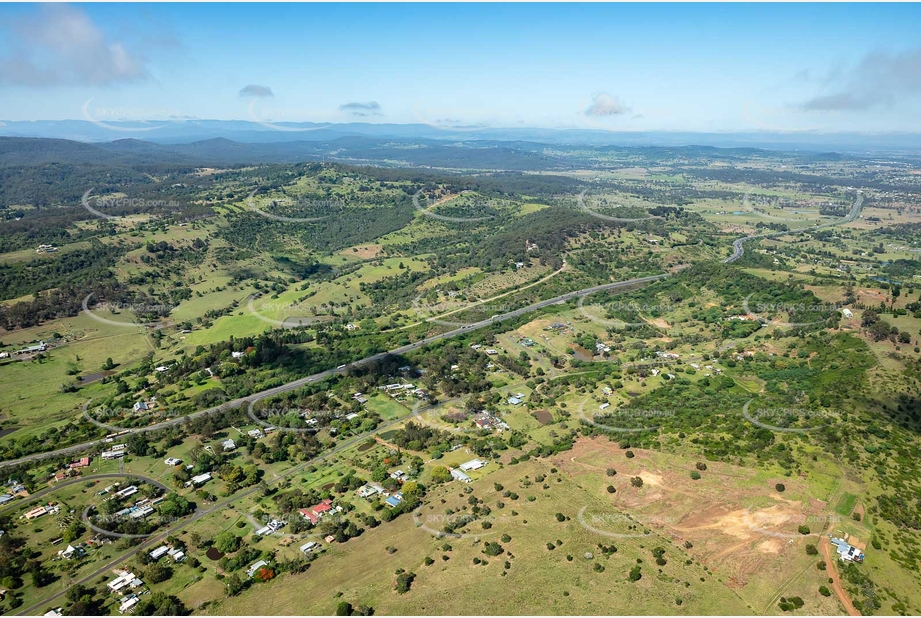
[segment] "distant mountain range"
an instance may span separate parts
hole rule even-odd
[[[358,123],[334,124],[308,123],[264,123],[245,121],[199,120],[133,122],[97,122],[86,120],[65,120],[61,121],[0,121],[0,135],[18,137],[58,138],[93,143],[132,139],[158,144],[188,144],[221,138],[243,144],[331,142],[342,138],[365,139],[379,143],[383,140],[449,142],[464,141],[468,147],[475,142],[493,143],[526,142],[551,145],[628,146],[714,146],[724,148],[743,147],[790,151],[836,151],[852,153],[895,152],[917,152],[921,147],[921,135],[908,133],[862,134],[858,133],[778,132],[701,133],[687,132],[617,132],[577,129],[505,128],[466,126],[438,127],[425,124],[388,124]]]

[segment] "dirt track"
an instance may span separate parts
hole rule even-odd
[[[837,567],[837,558],[831,550],[831,544],[827,536],[820,537],[819,547],[827,566],[827,571],[832,580],[832,587],[844,607],[850,616],[858,616],[862,615],[854,606],[847,592],[843,587]]]

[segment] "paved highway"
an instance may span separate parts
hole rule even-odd
[[[597,292],[644,284],[668,277],[667,273],[594,286],[571,292],[508,312],[468,325],[436,335],[326,371],[292,381],[285,384],[194,413],[141,428],[126,430],[124,434],[154,431],[183,423],[187,420],[253,403],[266,398],[301,388],[308,384],[325,379],[346,371],[351,367],[379,360],[391,354],[405,354],[437,341],[450,338],[553,305]],[[0,467],[9,466],[66,454],[74,454],[106,443],[102,440],[96,440],[0,463]],[[861,211],[864,199],[863,194],[859,192],[850,213],[842,219],[795,231],[810,231],[854,221]],[[746,236],[735,240],[732,245],[734,253],[722,261],[731,264],[743,255],[743,243],[749,240],[786,234],[791,232],[773,232],[767,234]]]
[[[87,584],[106,574],[138,553],[147,550],[207,515],[229,507],[235,502],[262,490],[257,485],[246,489],[207,508],[197,510],[186,519],[149,538],[130,550],[105,564],[93,572],[75,581],[69,581],[64,589],[31,606],[19,610],[18,615],[31,615],[43,608],[49,607],[71,587],[78,584]],[[356,365],[381,358],[388,354],[399,354],[411,351],[438,340],[451,337],[558,303],[597,292],[651,282],[670,275],[662,274],[586,288],[543,301],[460,328],[427,338],[411,344],[352,363]],[[300,471],[346,449],[376,433],[387,430],[425,409],[412,412],[383,424],[370,432],[341,441],[335,447],[312,459],[297,465],[267,481],[267,485],[271,486]],[[347,366],[321,372],[259,393],[190,415],[195,417],[234,407],[298,388],[309,383],[329,377],[346,370]],[[140,475],[124,474],[101,474],[72,480],[36,493],[30,499],[41,497],[73,483],[102,478],[131,476],[144,479],[160,485],[157,481]],[[96,441],[40,454],[1,464],[8,465],[54,455],[79,451],[104,442]],[[859,214],[864,198],[860,195],[848,216],[839,221],[821,225],[811,229],[853,221]],[[737,260],[742,254],[742,243],[750,239],[775,235],[770,234],[762,236],[751,236],[733,241],[733,255],[723,261],[727,263]],[[137,432],[150,431],[180,423],[184,419],[176,419],[132,431]]]

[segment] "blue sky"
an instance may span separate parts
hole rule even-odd
[[[740,130],[921,131],[921,7],[916,5],[810,4],[584,4],[335,4],[79,4],[46,6],[0,4],[0,119],[18,120],[95,118],[99,120],[184,118],[280,121],[426,123],[441,125],[575,127],[620,130],[736,131]]]

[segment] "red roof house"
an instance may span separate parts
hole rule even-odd
[[[313,524],[316,524],[324,514],[332,509],[332,502],[330,499],[326,499],[319,504],[310,508],[300,509],[300,513]]]

